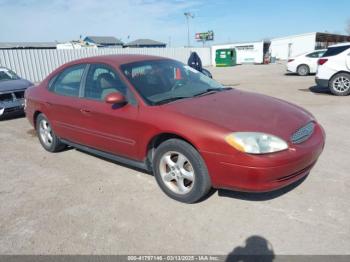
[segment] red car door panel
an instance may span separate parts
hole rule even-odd
[[[137,155],[137,139],[140,133],[139,124],[137,119],[138,115],[138,110],[137,106],[127,104],[118,108],[102,101],[97,101],[84,99],[83,105],[80,112],[80,118],[81,122],[79,128],[79,133],[81,133],[82,144],[92,147],[99,150],[130,158],[135,159]]]

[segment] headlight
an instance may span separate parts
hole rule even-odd
[[[263,154],[276,152],[288,149],[287,143],[283,140],[275,136],[263,133],[253,132],[236,132],[232,133],[225,138],[226,142],[236,149],[242,152],[253,154]]]

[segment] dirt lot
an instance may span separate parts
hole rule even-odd
[[[0,122],[0,253],[5,254],[218,254],[227,255],[235,248],[241,246],[245,252],[267,253],[267,242],[275,254],[350,254],[350,170],[349,166],[350,130],[350,97],[335,97],[314,87],[314,76],[306,77],[286,75],[284,65],[249,65],[230,68],[210,68],[215,78],[225,84],[241,89],[254,91],[278,97],[305,107],[314,114],[325,128],[327,135],[326,149],[308,178],[296,187],[274,193],[255,195],[217,190],[206,200],[198,204],[188,205],[173,201],[161,192],[152,176],[75,150],[54,154],[47,153],[42,148],[25,117]]]

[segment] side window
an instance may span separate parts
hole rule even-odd
[[[318,58],[322,57],[324,55],[325,51],[322,51],[318,52]]]
[[[323,57],[325,57],[334,56],[339,54],[345,51],[350,48],[350,45],[347,45],[345,46],[331,47],[327,49],[328,50],[324,53]]]
[[[312,58],[319,58],[319,52],[315,52],[308,54],[307,57]]]
[[[126,86],[113,69],[108,66],[100,64],[91,64],[87,74],[85,85],[84,94],[85,98],[103,101],[108,94],[115,92],[119,92],[123,94],[130,101],[128,102],[133,102],[133,98],[131,98],[132,94],[128,90]]]
[[[58,94],[66,96],[72,96],[77,97],[79,96],[79,92],[81,80],[84,70],[86,65],[75,65],[77,66],[73,66],[66,69],[58,75],[50,87],[50,90]]]

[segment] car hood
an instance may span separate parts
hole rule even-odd
[[[292,133],[309,122],[313,120],[313,116],[305,110],[297,106],[275,98],[259,94],[232,89],[231,90],[194,98],[182,100],[164,105],[164,109],[194,118],[202,120],[226,129],[233,132],[241,131],[262,132],[278,136],[288,141]]]
[[[33,85],[34,84],[29,81],[24,79],[19,79],[15,80],[12,80],[0,81],[0,93],[11,91],[22,90],[28,88],[28,87]]]

